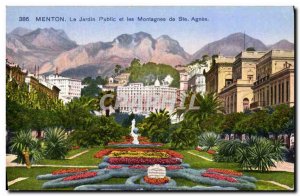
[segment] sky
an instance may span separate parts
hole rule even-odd
[[[168,35],[179,42],[182,47],[191,55],[207,43],[218,40],[233,33],[240,32],[244,32],[248,35],[261,40],[268,45],[284,39],[294,43],[294,12],[293,7],[192,7],[93,7],[32,7],[28,6],[22,7],[12,7],[8,6],[6,9],[6,32],[8,33],[17,27],[22,27],[34,30],[38,28],[47,28],[52,27],[56,29],[63,29],[70,38],[80,44],[85,44],[100,41],[111,41],[118,36],[125,33],[130,34],[142,31],[146,32],[157,38],[162,35]],[[166,22],[140,22],[136,21],[132,22],[122,21],[117,20],[122,17],[128,17],[136,19],[139,17],[166,18]],[[91,22],[78,22],[80,17],[93,17],[97,19],[100,17],[112,17],[116,18],[116,22],[105,22],[101,21]],[[36,21],[36,17],[64,17],[67,21],[59,22],[44,22]],[[203,17],[208,19],[208,21],[196,22],[191,20],[192,17],[199,18]],[[29,17],[29,21],[19,21],[19,17]],[[178,17],[185,17],[190,21],[178,21]],[[69,18],[77,18],[77,22],[71,22]],[[169,21],[170,16],[176,19],[174,21]]]

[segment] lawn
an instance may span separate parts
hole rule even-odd
[[[9,187],[10,190],[41,190],[42,184],[46,181],[39,180],[35,180],[37,175],[50,173],[54,170],[60,169],[59,167],[55,168],[55,167],[34,167],[30,169],[22,168],[7,168],[7,180],[10,181],[15,179],[19,177],[29,177],[28,179],[14,184]],[[228,169],[241,170],[236,163],[220,163],[208,161],[204,159],[194,155],[187,153],[192,152],[211,159],[213,156],[204,152],[200,152],[193,150],[181,150],[177,151],[184,155],[184,162],[190,164],[192,168],[198,169],[205,168],[221,168]],[[39,162],[39,164],[62,165],[94,166],[96,166],[103,160],[92,157],[94,154],[102,148],[100,147],[96,147],[94,148],[90,148],[88,152],[82,155],[71,160],[44,160]],[[275,181],[293,188],[294,185],[294,174],[289,172],[267,172],[263,173],[256,171],[248,171],[246,172],[242,172],[246,175],[255,176],[258,180]],[[286,190],[286,189],[273,184],[266,182],[262,182],[260,181],[256,183],[257,187],[256,190]],[[187,180],[175,178],[175,180],[179,186],[190,186],[201,185]],[[124,183],[126,179],[124,178],[113,178],[101,183],[96,184],[109,184]],[[69,157],[88,149],[78,149],[70,151],[67,157]],[[73,190],[73,188],[64,188],[62,189],[54,189],[57,190]]]

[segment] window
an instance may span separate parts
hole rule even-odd
[[[286,102],[289,102],[289,81],[287,81],[286,84]]]
[[[276,83],[274,86],[274,104],[278,103],[277,102],[277,91],[276,93],[277,89],[276,87],[277,87]]]
[[[284,82],[282,82],[282,96],[281,94],[282,98],[282,102],[284,102]]]
[[[247,78],[250,82],[251,81],[253,80],[253,75],[248,75]]]
[[[271,93],[270,98],[271,96],[271,105],[273,105],[273,86],[270,87],[271,92],[269,93]]]
[[[243,101],[243,107],[244,111],[248,109],[249,109],[249,99],[248,98],[244,98]]]
[[[278,87],[278,103],[282,102],[281,101],[281,86],[279,82]]]

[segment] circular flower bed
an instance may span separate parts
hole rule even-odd
[[[169,177],[159,178],[151,178],[147,176],[145,176],[144,179],[145,182],[149,184],[156,185],[162,185],[167,183],[171,180],[170,179]]]
[[[237,176],[242,176],[243,174],[243,173],[232,170],[226,169],[210,168],[206,171],[208,172],[212,172],[217,173],[230,175]]]
[[[204,177],[212,178],[218,180],[227,181],[233,183],[239,182],[236,180],[237,179],[228,176],[220,175],[222,174],[210,173],[206,172],[201,175]]]
[[[97,172],[87,172],[83,173],[67,177],[63,178],[63,181],[70,181],[82,179],[94,177],[97,175]]]
[[[74,168],[72,169],[64,169],[56,170],[52,172],[52,175],[57,175],[71,173],[76,173],[88,171],[88,169],[84,168]]]

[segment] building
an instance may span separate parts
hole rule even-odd
[[[59,97],[59,95],[60,89],[54,85],[47,83],[43,81],[41,81],[33,74],[28,74],[25,79],[26,85],[27,83],[29,88],[29,92],[32,90],[34,90],[38,92],[40,92],[47,95],[49,97],[54,99],[58,99]]]
[[[205,77],[203,73],[206,72],[208,72],[211,66],[211,64],[209,60],[208,60],[203,63],[199,62],[197,62],[188,66],[187,68],[188,76],[188,90],[196,93],[200,93],[202,94],[206,92],[206,86]]]
[[[58,99],[59,93],[60,90],[55,86],[45,82],[39,80],[37,74],[38,73],[31,74],[26,71],[21,69],[18,64],[12,63],[8,61],[6,61],[6,72],[8,81],[12,81],[14,79],[18,84],[22,84],[27,83],[29,92],[33,89],[38,92],[46,95],[51,98],[56,99]]]
[[[243,51],[236,56],[234,61],[232,65],[232,80],[226,79],[225,77],[225,86],[220,89],[219,96],[223,102],[223,106],[226,113],[238,112],[242,112],[246,110],[246,109],[250,109],[250,105],[253,101],[253,92],[252,87],[255,80],[256,74],[256,65],[259,60],[266,52],[258,51]]]
[[[233,57],[229,57],[219,56],[215,58],[213,58],[211,68],[207,72],[205,71],[204,73],[206,85],[206,92],[209,93],[214,93],[218,94],[221,90],[224,87],[232,82],[232,65],[235,60],[235,58]]]
[[[150,86],[145,86],[141,83],[130,83],[126,86],[118,86],[116,90],[117,92],[117,98],[119,106],[119,112],[142,114],[143,115],[148,115],[151,111],[154,112],[157,108],[157,110],[161,109],[165,109],[171,113],[174,111],[177,98],[177,88],[166,86],[161,85],[157,78],[154,85]]]
[[[129,81],[130,73],[121,73],[121,74],[115,77],[110,77],[108,80],[108,84],[104,85],[102,88],[103,91],[115,91],[115,89],[119,86],[123,86],[127,85]]]
[[[45,82],[49,83],[56,86],[60,89],[59,96],[59,98],[63,100],[64,103],[66,103],[77,97],[78,99],[81,95],[81,80],[64,77],[61,76],[57,74],[53,74],[55,75],[50,75],[45,78]]]
[[[6,61],[6,74],[7,80],[11,81],[12,79],[16,80],[17,83],[21,84],[25,82],[25,77],[26,79],[27,72],[26,70],[22,70],[19,66],[18,64],[12,63],[7,60]]]
[[[290,106],[294,106],[294,51],[272,50],[267,53],[261,58],[259,60],[256,67],[256,80],[252,87],[254,95],[254,101],[250,105],[250,109],[258,109],[262,107],[268,106],[272,106],[280,104],[287,104]]]

